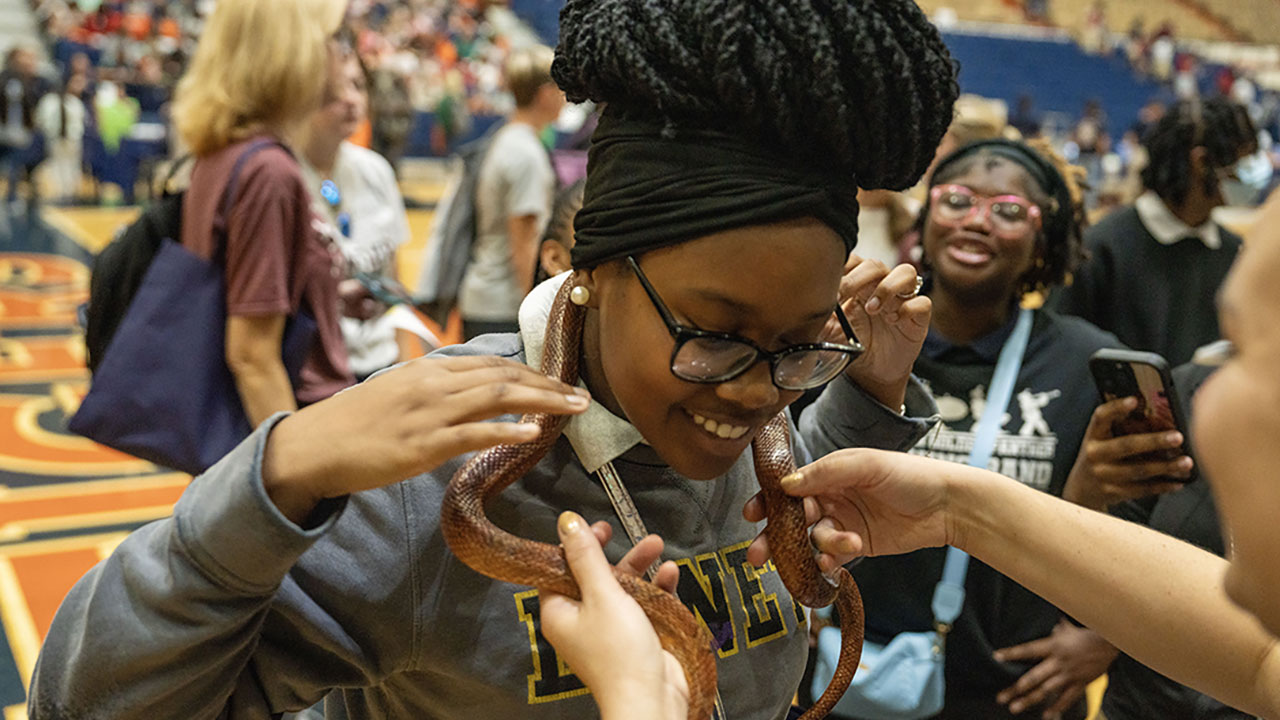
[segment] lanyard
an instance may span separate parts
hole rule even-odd
[[[596,473],[606,491],[618,517],[633,546],[648,535],[646,528],[632,499],[624,485],[612,462],[607,462]],[[715,708],[713,720],[727,720],[719,690],[717,686]],[[650,581],[654,580],[661,560],[656,560],[646,571],[646,576]]]

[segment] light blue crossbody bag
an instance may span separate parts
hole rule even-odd
[[[865,641],[859,668],[848,690],[834,708],[834,713],[869,720],[919,720],[934,716],[943,709],[945,692],[943,665],[945,640],[963,606],[969,555],[951,546],[947,552],[942,578],[935,588],[931,606],[934,618],[934,630],[925,632],[903,632],[895,636],[885,646]],[[1020,313],[1013,332],[1001,350],[983,413],[979,421],[968,464],[982,469],[988,466],[1003,416],[1009,404],[1031,332],[1033,311],[1024,309]],[[812,688],[815,698],[825,689],[833,677],[840,650],[840,629],[826,626],[819,633]]]

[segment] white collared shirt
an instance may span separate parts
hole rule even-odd
[[[593,473],[643,441],[643,436],[632,424],[614,414],[593,398],[587,411],[572,418],[565,427],[564,433],[587,472]],[[535,368],[541,368],[547,322],[556,296],[571,273],[565,272],[540,284],[522,302],[519,312],[519,323],[528,366]]]
[[[1194,228],[1188,225],[1173,214],[1163,200],[1153,191],[1147,191],[1136,200],[1135,207],[1141,222],[1148,231],[1160,244],[1168,246],[1190,237],[1198,237],[1207,248],[1214,250],[1221,248],[1222,244],[1220,227],[1211,219],[1202,225]]]

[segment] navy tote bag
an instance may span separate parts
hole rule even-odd
[[[215,221],[215,250],[213,260],[202,259],[170,237],[163,240],[103,357],[88,392],[68,428],[102,444],[149,461],[195,475],[207,469],[249,435],[252,429],[241,405],[234,379],[225,361],[226,294],[224,268],[226,217],[244,162],[259,149],[278,144],[266,140],[250,146],[237,161],[222,200],[219,219]],[[315,339],[316,321],[301,310],[288,318],[283,341],[283,361],[295,386],[302,365]]]

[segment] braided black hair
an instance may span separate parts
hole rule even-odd
[[[1211,168],[1227,168],[1257,147],[1257,129],[1243,107],[1223,99],[1214,98],[1207,100],[1189,100],[1178,103],[1147,133],[1142,142],[1149,156],[1149,164],[1141,171],[1144,187],[1155,192],[1168,204],[1181,205],[1186,199],[1195,181],[1204,183],[1206,192],[1213,193],[1216,180],[1212,172],[1197,178],[1192,170],[1190,155],[1195,147],[1205,147],[1207,165]]]
[[[814,167],[855,175],[860,187],[902,189],[914,184],[932,161],[937,146],[952,120],[952,108],[958,95],[955,66],[938,33],[913,0],[570,0],[560,15],[561,33],[552,75],[571,101],[607,102],[607,111],[625,118],[658,122],[669,128],[684,127],[721,129],[776,149],[781,154]]]

